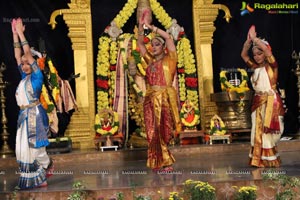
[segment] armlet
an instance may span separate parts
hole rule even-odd
[[[272,63],[276,63],[274,62],[276,61],[274,56],[272,55],[267,57],[266,56],[267,61],[272,64]]]
[[[250,59],[245,63],[249,66],[247,67],[253,68],[256,64]]]

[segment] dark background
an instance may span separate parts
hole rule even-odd
[[[212,47],[214,78],[214,85],[216,93],[220,91],[219,75],[220,69],[237,68],[244,68],[245,65],[240,57],[240,52],[250,26],[255,24],[258,36],[267,39],[272,47],[273,52],[279,64],[280,69],[279,80],[279,87],[285,89],[287,94],[286,103],[288,110],[286,116],[285,133],[294,134],[298,128],[298,109],[297,105],[298,99],[297,86],[296,84],[297,78],[292,71],[295,67],[295,62],[291,57],[293,50],[300,51],[300,33],[299,29],[300,23],[299,14],[269,14],[264,10],[256,10],[252,13],[244,16],[240,16],[241,1],[235,0],[215,0],[214,4],[221,3],[228,6],[233,17],[229,24],[224,20],[224,11],[219,11],[219,14],[215,22],[216,30],[213,37],[214,41]],[[14,94],[20,78],[19,74],[17,70],[13,52],[13,45],[11,29],[9,21],[13,18],[19,17],[23,18],[26,29],[25,35],[31,46],[38,48],[38,40],[41,38],[45,40],[47,52],[57,69],[59,74],[63,79],[67,79],[74,71],[73,54],[71,46],[71,42],[67,35],[68,29],[61,16],[56,17],[57,25],[56,29],[52,30],[48,24],[51,14],[54,10],[68,8],[69,1],[65,0],[42,0],[38,1],[30,0],[0,0],[0,62],[6,63],[7,69],[4,73],[4,80],[10,83],[5,90],[6,100],[6,115],[8,119],[8,131],[10,134],[9,143],[12,148],[14,147],[16,131],[16,124],[18,112]],[[98,51],[98,39],[105,29],[123,7],[127,1],[123,0],[91,0],[93,32],[94,64],[96,69],[96,59]],[[179,25],[184,27],[186,35],[190,40],[193,48],[193,43],[192,0],[158,0],[172,18],[176,18]],[[132,32],[136,21],[136,12],[123,27],[123,32]],[[252,6],[254,2],[265,3],[270,3],[270,1],[250,1],[246,1]],[[284,0],[277,3],[294,3],[298,1]],[[162,27],[154,17],[153,17],[155,26]],[[74,89],[74,80],[70,84]]]

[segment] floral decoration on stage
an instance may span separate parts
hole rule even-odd
[[[241,73],[241,81],[239,85],[235,86],[228,81],[226,75],[228,71],[224,70],[223,69],[220,73],[220,77],[221,87],[222,91],[232,92],[236,92],[241,101],[241,105],[243,105],[243,100],[245,96],[245,92],[249,91],[250,90],[247,83],[249,79],[246,70],[239,68],[236,70]]]
[[[146,76],[145,68],[147,67],[145,61],[141,58],[137,44],[137,29],[136,27],[133,34],[123,33],[122,28],[137,8],[138,0],[128,0],[122,9],[113,20],[105,29],[99,40],[97,60],[96,78],[97,92],[97,110],[106,109],[114,109],[114,100],[116,93],[120,88],[116,89],[117,72],[116,68],[122,67],[127,70],[128,86],[128,112],[131,118],[135,120],[138,126],[143,123],[143,111],[141,102],[145,94],[145,87],[141,80]],[[151,9],[158,20],[173,37],[175,41],[178,55],[177,77],[178,81],[178,89],[180,105],[183,105],[187,99],[197,108],[199,107],[198,84],[198,80],[194,54],[193,54],[189,39],[186,36],[183,28],[178,25],[176,20],[171,18],[157,0],[149,0]],[[144,36],[146,47],[151,49],[151,44],[150,42],[153,37],[153,33]],[[173,35],[174,30],[177,30],[175,38]],[[130,69],[136,67],[136,72]],[[128,55],[128,49],[130,52]]]
[[[211,118],[210,123],[210,130],[209,134],[212,135],[225,135],[227,130],[227,129],[223,121],[218,115],[215,115]]]
[[[119,128],[119,124],[118,113],[113,111],[109,109],[102,109],[96,114],[95,119],[95,124],[96,136],[103,135],[107,136],[108,135],[112,135],[116,134]]]
[[[182,124],[188,129],[195,129],[196,127],[200,122],[200,112],[198,108],[194,106],[194,105],[190,100],[186,100],[182,107],[180,111],[180,116]]]
[[[50,99],[50,95],[48,92],[48,91],[45,84],[43,84],[42,88],[42,92],[40,96],[40,100],[41,104],[43,107],[47,112],[47,113],[51,113],[54,109],[56,104],[58,103],[60,95],[60,90],[58,80],[58,73],[51,60],[51,59],[46,60],[46,58],[42,57],[44,58],[39,58],[37,61],[40,68],[43,71],[45,67],[46,61],[49,68],[49,75],[48,80],[52,88],[51,89],[52,93],[51,95],[53,98],[54,99]]]

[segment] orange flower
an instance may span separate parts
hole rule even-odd
[[[46,101],[45,100],[44,96],[42,95],[40,95],[40,100],[41,104],[46,111],[48,109],[48,105]]]
[[[43,57],[42,58],[38,58],[37,61],[37,63],[41,70],[44,70],[45,66],[45,59],[47,58]]]

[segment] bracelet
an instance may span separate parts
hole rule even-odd
[[[14,42],[13,44],[14,48],[21,48],[21,44],[18,42]]]
[[[251,44],[245,43],[243,46],[244,48],[248,50],[251,46]]]
[[[28,41],[26,40],[25,40],[21,42],[21,46],[28,45]]]
[[[158,27],[153,26],[153,31],[156,35],[157,34],[158,28]]]
[[[138,35],[141,36],[145,35],[144,34],[144,32],[142,31],[138,31]]]
[[[266,58],[268,62],[272,64],[276,62],[274,61],[276,61],[274,56],[272,54],[271,56],[267,56]]]
[[[249,43],[244,43],[245,48],[246,47],[250,47],[252,45]]]

